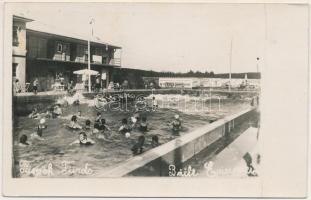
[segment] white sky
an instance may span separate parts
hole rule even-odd
[[[122,47],[122,67],[148,69],[159,71],[166,71],[185,72],[190,70],[211,71],[218,73],[229,72],[230,42],[233,38],[232,72],[256,72],[256,57],[264,57],[265,29],[264,4],[245,4],[241,5],[225,4],[171,4],[167,3],[139,4],[122,4],[94,3],[90,4],[50,3],[20,3],[16,5],[15,14],[34,19],[50,26],[55,27],[81,35],[88,35],[90,30],[88,23],[91,18],[95,18],[94,31],[95,35],[99,36],[102,40]]]

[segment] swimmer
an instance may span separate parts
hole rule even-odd
[[[106,121],[103,117],[100,121],[100,123],[99,130],[104,131],[111,131],[111,129],[106,125]]]
[[[143,151],[143,146],[145,141],[145,137],[143,136],[139,136],[138,141],[131,149],[131,150],[133,154],[133,155],[137,155],[142,153]]]
[[[82,112],[79,110],[76,115],[77,117],[81,119],[85,119],[88,120],[86,117],[82,116]]]
[[[55,118],[56,118],[60,116],[61,114],[62,116],[62,110],[59,104],[56,104],[53,109],[52,115],[54,119]]]
[[[130,117],[130,119],[132,128],[136,127],[137,123],[140,119],[140,114],[137,112],[136,111],[132,117]]]
[[[106,125],[106,121],[105,119],[101,119],[101,123],[99,129],[101,131],[97,136],[98,139],[103,139],[107,141],[112,141],[110,140],[109,140],[113,135],[110,128]]]
[[[32,133],[31,136],[32,138],[40,140],[44,140],[42,136],[43,134],[43,130],[47,128],[47,126],[45,124],[45,120],[43,117],[40,121],[39,126],[38,124],[36,132]]]
[[[52,114],[50,110],[49,109],[44,113],[44,117],[47,118],[52,118]]]
[[[122,118],[122,124],[119,129],[119,132],[124,135],[125,133],[130,132],[131,132],[132,128],[129,124],[128,126],[128,121],[125,117],[123,120]]]
[[[70,145],[76,144],[85,145],[91,145],[95,144],[95,140],[94,142],[93,140],[88,138],[86,133],[84,132],[80,132],[79,137],[80,138],[76,140],[71,143]]]
[[[158,136],[154,135],[156,136],[152,136],[152,142],[151,143],[152,147],[156,147],[159,146],[159,140]]]
[[[170,127],[171,125],[172,127],[173,134],[178,135],[179,135],[179,131],[181,130],[182,126],[181,120],[178,114],[177,113],[174,117],[174,119],[170,124],[169,122]]]
[[[22,135],[20,138],[19,142],[19,146],[23,147],[28,146],[31,144],[27,141],[28,139],[29,138],[25,135]]]
[[[99,130],[100,122],[100,121],[102,117],[101,113],[99,112],[97,112],[97,114],[94,124],[94,128],[98,130]]]
[[[71,119],[71,121],[69,125],[69,128],[74,129],[82,129],[82,128],[77,122],[77,116],[75,115],[73,115]]]
[[[142,132],[147,132],[148,131],[148,127],[147,118],[146,117],[142,117],[141,124],[140,122],[139,130]]]
[[[86,130],[90,130],[91,128],[91,121],[89,119],[85,121],[85,125],[84,129]]]
[[[31,118],[35,119],[39,117],[39,114],[37,108],[34,108],[31,113],[30,113],[28,117]]]
[[[156,99],[155,100],[155,96],[153,96],[152,99],[152,109],[155,110],[158,108],[158,103]]]

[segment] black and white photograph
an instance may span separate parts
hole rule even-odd
[[[11,123],[4,125],[9,126],[11,141],[2,141],[10,145],[10,176],[15,180],[47,180],[54,178],[87,180],[91,178],[102,179],[111,178],[148,180],[153,178],[181,180],[216,180],[261,181],[266,149],[262,128],[262,110],[277,111],[264,104],[264,86],[282,85],[277,79],[290,70],[299,71],[299,55],[293,54],[282,53],[282,46],[276,46],[288,40],[278,35],[288,28],[282,16],[282,12],[294,13],[292,19],[297,27],[293,41],[289,48],[307,52],[308,42],[308,27],[304,26],[308,20],[308,8],[304,5],[277,4],[187,3],[122,3],[100,2],[91,3],[75,2],[7,2],[5,7],[10,13],[4,16],[10,35],[5,35],[4,41],[9,41],[11,57],[5,66],[7,78],[3,85],[11,100],[6,109],[10,109],[11,116],[7,115]],[[273,78],[274,82],[264,82],[272,77],[270,71],[275,52],[293,62],[297,69],[288,67]],[[303,18],[307,19],[300,24],[296,22]]]

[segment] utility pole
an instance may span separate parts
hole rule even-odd
[[[257,62],[256,63],[257,73],[259,73],[259,62],[260,58],[258,57],[256,58]]]
[[[232,47],[233,43],[232,45],[233,41],[233,38],[231,38],[230,47],[230,64],[229,68],[230,66],[229,73],[229,91],[231,91],[231,77],[232,63]]]
[[[91,67],[91,63],[90,48],[90,41],[93,36],[93,25],[94,19],[92,18],[90,22],[89,22],[91,30],[91,34],[88,40],[88,92],[91,92],[91,72],[90,74]]]

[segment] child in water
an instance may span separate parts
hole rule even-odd
[[[93,140],[88,138],[86,133],[84,132],[80,132],[79,137],[80,138],[76,140],[69,145],[71,145],[75,144],[86,145],[91,145],[95,144],[95,140],[94,142]]]
[[[131,132],[132,128],[129,124],[128,126],[128,121],[125,117],[123,120],[122,118],[122,124],[119,129],[119,132],[124,135],[127,133]]]
[[[172,125],[172,130],[174,135],[179,135],[179,133],[182,127],[182,124],[180,118],[178,114],[177,114],[174,116],[174,120],[170,123],[169,124],[171,127]]]
[[[19,142],[19,146],[23,147],[28,146],[31,144],[27,141],[28,139],[28,137],[27,136],[23,134],[20,138]]]
[[[46,122],[44,118],[43,117],[40,121],[39,126],[38,124],[36,132],[31,134],[31,137],[35,139],[41,140],[45,140],[42,138],[43,133],[43,130],[47,128],[46,124],[45,126],[45,122]]]
[[[142,153],[143,151],[143,146],[145,141],[145,137],[143,136],[139,136],[138,141],[135,145],[131,148],[133,155],[137,155]]]
[[[147,118],[146,117],[142,117],[141,124],[140,122],[139,130],[144,133],[148,131],[148,127]]]
[[[71,121],[69,125],[69,128],[74,129],[82,129],[82,128],[77,122],[77,116],[75,115],[73,115],[71,119]]]

